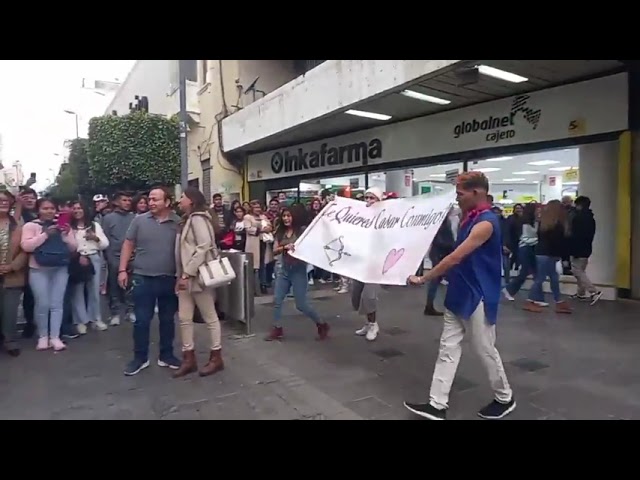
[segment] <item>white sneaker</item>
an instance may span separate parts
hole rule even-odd
[[[339,284],[338,286],[333,287],[333,290],[337,292],[339,290],[342,288]]]
[[[120,325],[120,317],[119,315],[115,315],[111,318],[110,323],[111,326],[116,326]]]
[[[131,323],[135,323],[136,319],[136,317],[134,313],[130,313],[127,318]]]
[[[338,294],[345,294],[349,292],[348,287],[344,286],[342,286],[338,288],[337,291]]]
[[[379,332],[379,327],[377,323],[378,322],[371,324],[371,326],[368,331],[366,335],[366,339],[369,341],[375,341]]]
[[[363,326],[363,327],[355,332],[355,335],[361,336],[365,336],[368,332],[372,324],[368,322]]]
[[[323,279],[319,279],[319,282],[322,284],[326,284],[327,282],[327,281]]]
[[[506,288],[505,287],[502,291],[503,294],[505,298],[509,301],[515,301],[515,298],[508,292]]]
[[[101,320],[95,320],[97,321],[93,322],[93,326],[96,330],[100,331],[104,331],[108,329],[107,325]]]
[[[311,286],[315,285],[314,284],[314,279],[312,278],[311,277],[308,281],[308,285]]]
[[[87,326],[84,324],[77,324],[76,326],[77,332],[81,335],[85,335],[87,332]]]

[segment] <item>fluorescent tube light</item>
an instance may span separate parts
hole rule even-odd
[[[403,94],[402,95],[419,100],[436,104],[442,105],[446,105],[451,103],[451,101],[428,95],[418,92],[410,90],[405,90],[399,93]]]
[[[357,110],[348,110],[344,113],[356,116],[378,120],[385,121],[393,118],[389,115],[375,113]]]
[[[514,157],[509,156],[505,156],[503,157],[498,157],[494,158],[486,159],[483,161],[492,162],[498,162],[507,161],[513,158]]]
[[[559,161],[549,160],[542,160],[540,161],[528,162],[529,165],[539,166],[543,166],[556,164],[560,163]]]
[[[528,78],[509,72],[485,65],[479,65],[477,68],[480,73],[487,76],[506,81],[513,83],[520,83],[528,81]]]

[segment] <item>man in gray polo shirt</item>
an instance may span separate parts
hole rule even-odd
[[[133,265],[133,276],[129,278],[126,261],[121,260],[118,276],[118,282],[123,288],[131,284],[136,319],[133,330],[134,350],[134,358],[127,366],[124,373],[129,376],[137,374],[148,365],[150,326],[156,303],[158,307],[160,346],[158,366],[179,369],[180,362],[173,353],[173,344],[175,333],[174,318],[178,308],[178,301],[175,292],[176,275],[175,244],[180,219],[171,209],[171,194],[166,188],[152,189],[149,195],[149,212],[138,216],[133,220],[127,232],[120,258],[125,259],[130,258],[132,251],[136,253]]]

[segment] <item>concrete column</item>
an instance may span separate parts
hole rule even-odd
[[[390,192],[395,192],[400,197],[410,197],[413,193],[412,184],[413,186],[413,174],[411,170],[398,170],[396,171],[386,172],[385,191]]]
[[[591,279],[594,283],[614,286],[616,282],[616,259],[617,181],[618,141],[585,145],[579,148],[579,163],[580,181],[578,194],[591,198],[591,208],[594,214],[596,222],[596,234],[593,245],[593,253],[587,270]]]

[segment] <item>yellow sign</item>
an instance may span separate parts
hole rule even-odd
[[[573,120],[569,122],[568,129],[568,134],[571,136],[579,136],[586,135],[587,131],[586,124],[586,120],[582,118],[578,118]]]
[[[563,183],[576,182],[580,181],[579,180],[579,169],[572,169],[565,171],[563,174]]]

